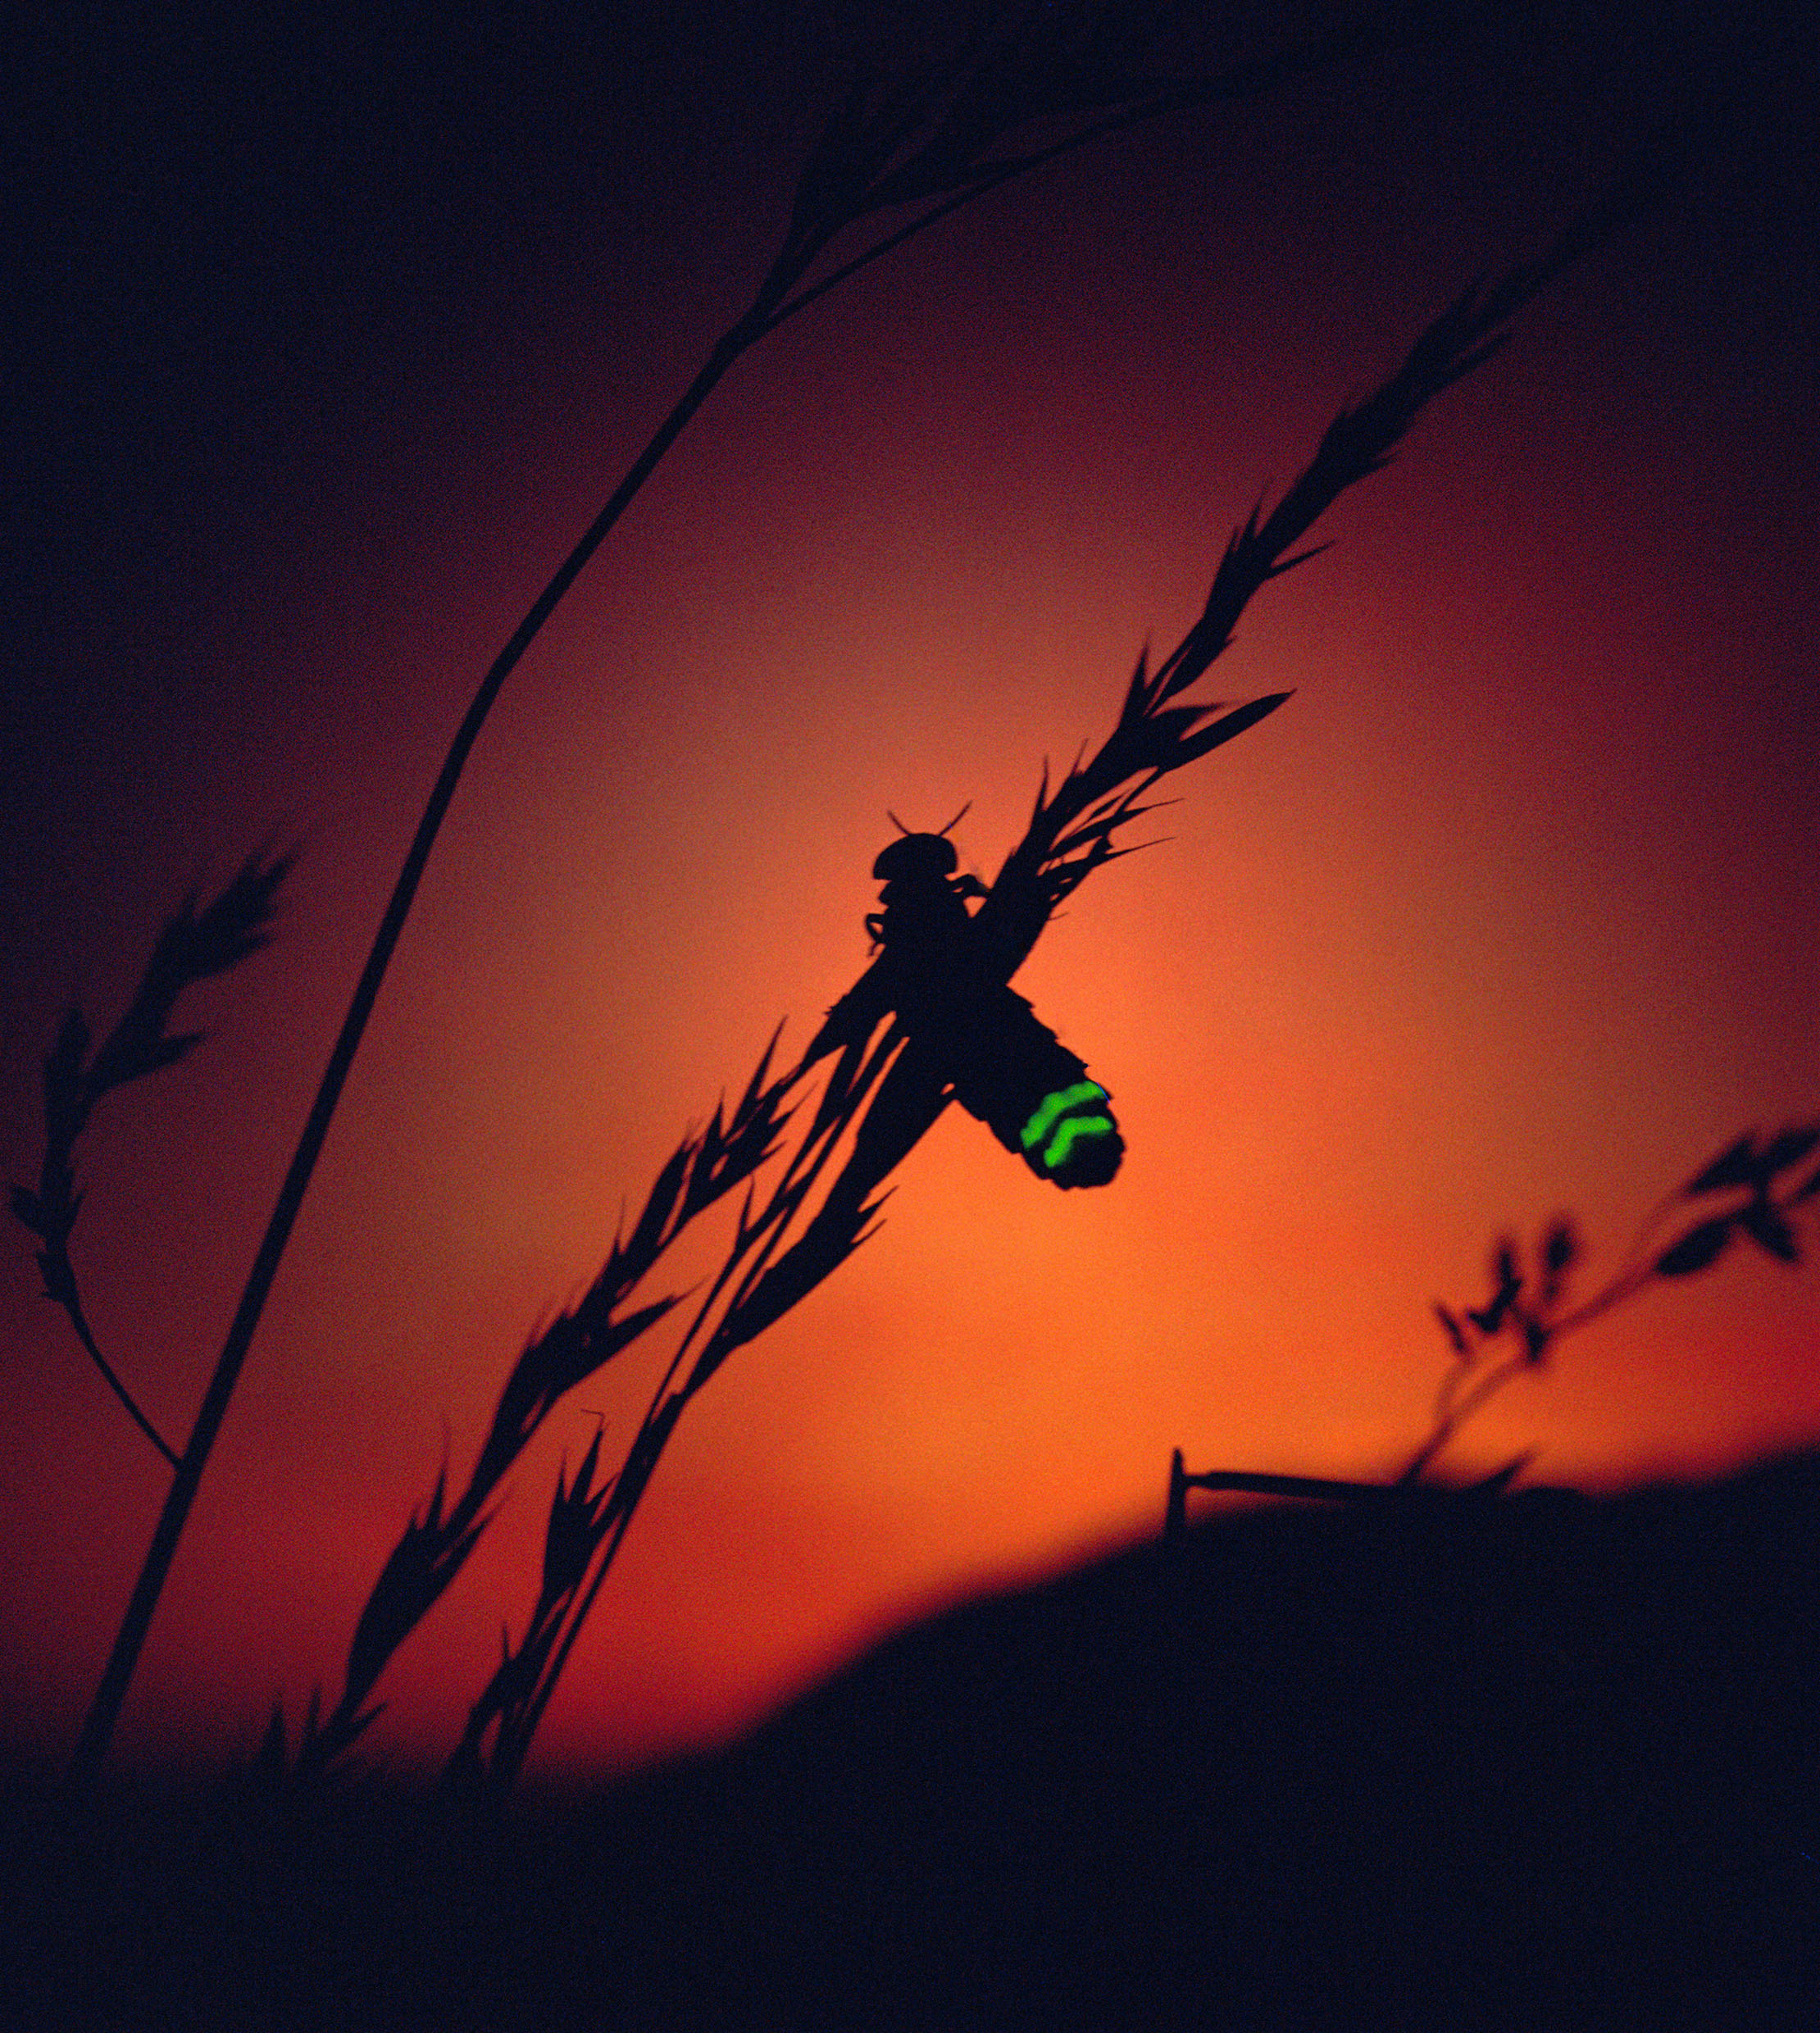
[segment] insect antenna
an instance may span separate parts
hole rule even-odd
[[[938,837],[945,837],[971,807],[970,799],[960,809],[949,821],[940,829]],[[905,825],[894,812],[887,808],[887,816],[902,835],[909,837],[912,830]]]

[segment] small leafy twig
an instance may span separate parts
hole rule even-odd
[[[1566,1306],[1567,1284],[1582,1249],[1572,1220],[1558,1217],[1545,1227],[1535,1246],[1535,1275],[1526,1280],[1516,1240],[1501,1237],[1492,1248],[1486,1303],[1455,1310],[1437,1302],[1433,1308],[1454,1358],[1437,1396],[1431,1431],[1395,1482],[1385,1485],[1231,1471],[1188,1474],[1179,1448],[1172,1455],[1164,1536],[1174,1539],[1185,1528],[1187,1491],[1191,1489],[1370,1503],[1414,1486],[1469,1416],[1515,1376],[1542,1367],[1553,1344],[1659,1280],[1686,1277],[1709,1267],[1740,1233],[1779,1261],[1794,1266],[1802,1260],[1790,1211],[1820,1194],[1820,1167],[1779,1194],[1772,1189],[1820,1145],[1820,1123],[1782,1129],[1759,1146],[1754,1132],[1744,1135],[1651,1212],[1620,1268],[1599,1290],[1576,1307]],[[1686,1217],[1687,1203],[1727,1194],[1732,1203],[1702,1216],[1664,1248],[1662,1229]],[[1500,1494],[1532,1458],[1526,1453],[1470,1487],[1481,1493]],[[1514,1352],[1486,1367],[1481,1362],[1494,1344],[1515,1343]]]
[[[1553,1344],[1660,1280],[1686,1277],[1710,1267],[1740,1235],[1780,1262],[1795,1266],[1802,1260],[1791,1211],[1820,1192],[1820,1167],[1778,1194],[1777,1186],[1820,1145],[1820,1124],[1784,1128],[1759,1145],[1754,1132],[1740,1137],[1652,1212],[1619,1268],[1603,1287],[1577,1306],[1566,1305],[1567,1280],[1581,1253],[1572,1221],[1559,1217],[1547,1226],[1536,1244],[1533,1273],[1526,1276],[1516,1241],[1507,1236],[1494,1244],[1490,1267],[1490,1294],[1483,1306],[1455,1311],[1437,1302],[1434,1310],[1454,1358],[1436,1399],[1432,1430],[1399,1478],[1405,1485],[1417,1480],[1467,1417],[1516,1375],[1542,1367]],[[1699,1217],[1663,1247],[1662,1230],[1686,1221],[1690,1203],[1703,1203]],[[1513,1352],[1487,1367],[1485,1359],[1494,1346],[1514,1344]]]
[[[12,1187],[12,1212],[39,1240],[37,1258],[46,1295],[63,1308],[83,1345],[125,1408],[174,1470],[180,1462],[101,1351],[83,1308],[68,1245],[84,1197],[75,1184],[75,1148],[96,1105],[106,1094],[180,1062],[203,1039],[201,1032],[170,1035],[167,1026],[176,1001],[187,988],[232,968],[268,943],[279,889],[296,861],[294,853],[269,860],[252,857],[214,900],[199,911],[192,894],[161,930],[133,998],[116,1029],[90,1057],[90,1035],[79,1007],[66,1010],[43,1070],[45,1144],[37,1188]]]

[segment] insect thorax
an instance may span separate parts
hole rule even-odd
[[[1106,1184],[1117,1171],[1124,1148],[1103,1089],[1087,1077],[1085,1062],[1067,1048],[990,966],[966,902],[967,879],[952,876],[953,848],[938,835],[908,835],[882,853],[874,873],[883,880],[880,911],[867,917],[867,927],[882,954],[890,998],[911,1036],[928,1052],[960,1107],[990,1126],[997,1139],[1040,1176],[1062,1187]]]

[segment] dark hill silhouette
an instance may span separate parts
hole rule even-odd
[[[132,1812],[116,1796],[75,1826],[40,1797],[16,1816],[8,1931],[25,1944],[4,1994],[29,2026],[1388,2028],[1809,2028],[1820,2023],[1820,1711],[1814,1693],[1820,1594],[1820,1454],[1804,1454],[1710,1485],[1653,1488],[1598,1502],[1546,1489],[1495,1498],[1415,1490],[1358,1509],[1279,1508],[1228,1516],[1019,1592],[967,1604],[892,1639],[721,1754],[681,1762],[598,1797],[541,1802],[492,1828],[359,1787],[330,1804],[275,1806],[246,1785]]]

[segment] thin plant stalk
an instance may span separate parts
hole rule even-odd
[[[134,1421],[174,1470],[180,1467],[180,1458],[154,1426],[100,1349],[72,1280],[67,1298],[64,1301],[66,1311],[79,1340]]]

